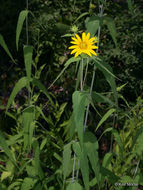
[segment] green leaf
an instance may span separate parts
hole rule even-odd
[[[101,170],[101,174],[104,178],[107,177],[107,180],[109,184],[113,184],[113,185],[118,181],[119,177],[114,174],[114,173],[107,169],[103,167],[102,166],[100,172]]]
[[[85,108],[87,105],[87,95],[84,93],[77,91],[76,90],[73,94],[72,98],[73,102],[73,109],[74,119],[76,127],[78,133],[78,137],[79,137],[81,143],[83,143],[83,135],[84,119]]]
[[[64,66],[65,66],[63,70],[61,72],[56,78],[50,86],[48,89],[52,87],[51,86],[53,86],[53,85],[61,76],[64,72],[69,66],[70,64],[74,62],[78,62],[81,58],[77,58],[73,57],[71,58],[66,62]]]
[[[40,80],[34,78],[33,77],[31,81],[32,83],[32,84],[38,87],[47,97],[50,101],[53,106],[54,104],[51,98],[48,93],[47,89],[45,87],[40,81]]]
[[[104,131],[101,135],[98,140],[99,141],[103,135],[107,132],[109,132],[113,130],[113,128],[108,128],[105,130]]]
[[[95,133],[98,129],[108,118],[109,117],[113,114],[112,113],[116,111],[115,109],[110,109],[110,110],[106,112],[106,113],[102,118],[98,124],[95,131]]]
[[[108,168],[109,164],[110,164],[113,157],[113,153],[106,153],[103,159],[102,165],[104,168]]]
[[[118,106],[118,96],[116,88],[115,78],[116,78],[114,74],[113,73],[111,66],[106,63],[104,63],[104,61],[99,58],[97,58],[93,56],[92,58],[95,62],[96,66],[104,75],[111,88],[113,92],[114,97],[117,108]]]
[[[26,177],[23,182],[21,188],[21,190],[31,190],[31,187],[32,189],[34,185],[37,181],[37,179],[31,178]]]
[[[2,171],[1,177],[1,181],[2,181],[7,178],[11,176],[12,172],[11,174],[11,171],[4,171],[3,173]]]
[[[64,181],[66,179],[69,168],[69,166],[71,159],[71,152],[72,154],[71,147],[71,143],[68,143],[68,144],[64,146],[63,155],[63,169]]]
[[[30,82],[31,74],[32,61],[33,47],[31,46],[24,46],[24,58],[26,71],[27,77]]]
[[[131,149],[133,149],[134,146],[135,148],[135,150],[134,150],[137,155],[141,156],[143,151],[143,145],[142,147],[143,141],[143,127],[142,125],[138,131],[137,131],[135,136],[134,136],[132,145]]]
[[[35,173],[39,176],[41,180],[44,178],[44,174],[40,165],[40,150],[39,146],[38,141],[34,141],[33,145],[34,153],[34,165]]]
[[[96,33],[100,25],[101,21],[102,18],[101,18],[97,16],[93,16],[89,18],[86,20],[85,26],[86,24],[86,30],[87,28],[86,33],[90,33],[91,36],[94,36]]]
[[[14,159],[12,152],[11,154],[11,151],[8,146],[5,139],[2,134],[2,132],[0,132],[0,147],[2,148],[4,152],[16,167],[18,167],[16,163],[15,157]]]
[[[107,26],[113,40],[117,48],[117,41],[116,36],[117,36],[115,24],[112,18],[105,16],[104,18],[104,22]]]
[[[73,182],[69,183],[66,189],[67,190],[83,190],[82,186],[80,184],[76,182],[72,183]]]
[[[86,13],[82,13],[74,22],[75,23],[83,17],[89,14],[89,12],[84,12]]]
[[[100,167],[98,155],[97,148],[98,150],[98,142],[94,134],[90,132],[86,131],[84,135],[84,149],[86,154],[87,154],[90,161],[91,165],[96,177],[98,184],[100,183]]]
[[[16,34],[16,45],[18,51],[18,46],[20,35],[22,30],[23,24],[28,14],[28,10],[24,10],[20,12],[17,25]]]
[[[114,136],[115,140],[119,146],[120,152],[122,156],[123,150],[123,144],[121,140],[120,136],[117,130],[115,128],[114,130],[113,128],[112,133]]]
[[[82,150],[82,152],[80,146],[78,142],[74,143],[73,144],[73,149],[78,158],[80,162],[80,169],[82,174],[83,180],[86,190],[89,190],[89,167],[88,162],[87,155],[85,151],[86,150]]]
[[[100,103],[107,103],[112,106],[117,106],[113,103],[115,102],[113,102],[105,96],[104,96],[100,93],[98,93],[94,91],[93,91],[91,95],[93,101]]]
[[[23,88],[27,86],[28,82],[28,81],[27,77],[22,77],[16,84],[8,100],[8,102],[6,108],[6,113],[7,111],[14,100],[19,91]]]
[[[33,106],[31,106],[27,108],[23,111],[22,118],[23,127],[24,141],[24,151],[26,148],[30,148],[31,146],[31,142],[32,144],[31,140],[32,136],[31,138],[32,135],[29,133],[31,133],[31,129],[29,128],[34,127],[32,124],[33,120],[34,122],[35,114],[35,107]]]
[[[2,35],[0,33],[0,44],[6,52],[13,62],[15,63],[15,61],[12,56],[6,44]]]

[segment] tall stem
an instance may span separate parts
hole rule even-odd
[[[90,89],[90,96],[92,94],[93,86],[95,78],[95,76],[96,66],[94,65],[93,73],[92,78]],[[85,119],[83,131],[85,132],[87,122],[88,118],[89,109],[89,105],[88,105],[86,110]],[[99,7],[100,9],[100,11],[99,16],[102,17],[103,16],[104,8],[103,4]],[[99,25],[98,32],[98,41],[97,45],[99,48],[99,43],[100,39],[99,41],[100,38],[101,28]],[[98,49],[97,48],[96,53],[98,53]],[[106,0],[105,1],[106,3]]]

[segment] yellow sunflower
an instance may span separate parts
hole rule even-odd
[[[88,55],[91,56],[92,56],[92,54],[96,56],[97,56],[97,54],[94,50],[94,49],[98,49],[98,47],[93,44],[97,43],[97,41],[95,37],[90,38],[90,34],[89,32],[86,36],[85,32],[82,33],[82,38],[80,38],[78,34],[75,34],[76,38],[74,37],[72,37],[72,40],[74,41],[69,42],[75,45],[70,46],[69,49],[73,49],[71,53],[72,54],[76,53],[75,54],[75,58],[76,57],[81,54],[83,53]]]

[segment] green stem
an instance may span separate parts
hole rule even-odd
[[[87,61],[85,73],[83,83],[83,87],[85,84],[86,78],[88,69],[89,59],[87,57]]]
[[[83,91],[83,59],[82,57],[80,70],[81,71],[80,80],[80,90]]]

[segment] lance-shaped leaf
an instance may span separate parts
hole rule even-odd
[[[22,30],[23,24],[28,14],[28,11],[26,10],[24,10],[20,12],[17,25],[16,34],[16,45],[18,51],[18,46],[20,35]]]
[[[112,113],[116,111],[115,109],[110,109],[110,110],[106,112],[106,113],[102,118],[98,124],[95,131],[99,130],[98,129],[103,123],[104,122],[112,115]]]
[[[24,59],[26,71],[27,77],[30,82],[31,74],[32,61],[33,47],[31,46],[24,46]]]
[[[0,33],[0,44],[8,55],[14,63],[15,63],[15,62],[8,48],[2,35]]]
[[[28,82],[28,81],[27,77],[22,77],[16,84],[8,100],[8,102],[6,108],[6,113],[7,111],[8,110],[10,105],[11,105],[19,91],[23,88],[27,86]]]

